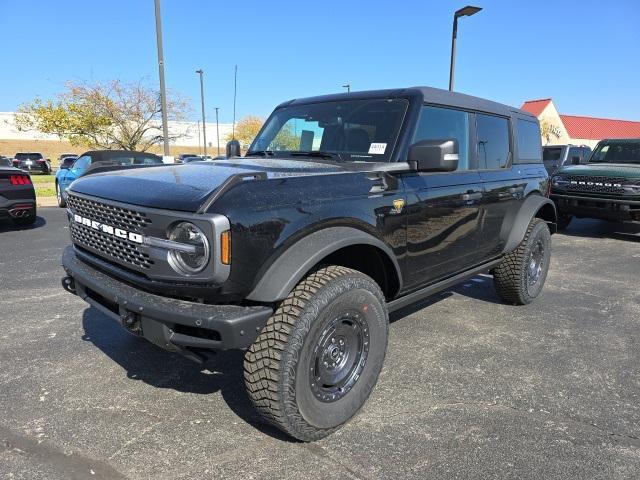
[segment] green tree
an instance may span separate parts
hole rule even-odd
[[[42,100],[38,97],[32,102],[21,105],[16,115],[15,124],[19,130],[34,130],[55,135],[70,142],[73,146],[84,146],[94,148],[118,148],[128,150],[146,151],[151,147],[162,142],[161,106],[159,92],[142,83],[124,83],[119,80],[113,80],[105,83],[67,82],[65,91],[57,95],[54,100]],[[187,110],[187,101],[172,94],[167,101],[167,112],[169,117],[176,120],[183,119]],[[177,139],[182,135],[170,135],[169,141]]]

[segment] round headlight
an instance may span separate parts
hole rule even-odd
[[[169,240],[180,243],[188,247],[192,246],[193,248],[170,250],[169,255],[169,262],[174,269],[180,273],[186,275],[191,275],[196,274],[202,271],[208,263],[210,250],[208,241],[205,234],[200,228],[193,224],[188,222],[180,222],[173,227],[169,233]]]

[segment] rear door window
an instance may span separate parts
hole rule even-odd
[[[509,126],[509,122],[506,118],[483,114],[476,114],[477,150],[480,168],[490,170],[504,168],[507,166],[510,157]]]
[[[535,122],[527,120],[518,119],[517,123],[518,153],[521,160],[531,160],[539,162],[541,157],[541,139],[539,125]]]

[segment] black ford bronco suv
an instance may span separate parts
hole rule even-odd
[[[581,218],[596,218],[614,222],[631,223],[640,223],[640,138],[634,139],[608,139],[600,141],[596,146],[587,163],[583,165],[574,165],[562,167],[552,178],[551,197],[556,204],[558,212],[558,228],[563,229],[568,226],[573,216]]]
[[[275,108],[244,157],[93,175],[76,180],[68,189],[67,201],[72,245],[65,249],[62,261],[65,270],[64,287],[136,334],[163,348],[199,360],[210,350],[245,349],[244,376],[248,395],[265,419],[299,440],[312,441],[332,433],[355,414],[369,397],[381,370],[387,346],[388,314],[482,272],[492,272],[498,295],[510,304],[527,304],[541,293],[550,260],[550,234],[555,230],[556,214],[553,202],[547,198],[548,178],[542,161],[539,127],[536,118],[521,110],[469,96],[431,88],[410,88],[334,95],[288,101]]]

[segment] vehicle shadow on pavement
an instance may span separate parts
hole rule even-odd
[[[219,392],[231,410],[240,418],[264,434],[284,441],[296,442],[279,430],[262,422],[245,391],[243,375],[243,351],[228,351],[215,354],[201,365],[179,355],[165,351],[145,340],[134,336],[112,320],[93,308],[88,308],[84,311],[82,322],[84,333],[81,340],[90,342],[124,369],[129,379],[140,381],[157,388],[171,389],[180,392],[208,395]]]
[[[623,224],[594,219],[574,219],[565,230],[559,232],[559,234],[573,237],[590,238],[612,238],[634,241],[640,241],[640,225],[632,224]]]
[[[35,221],[32,225],[24,226],[19,226],[14,224],[12,220],[8,219],[4,219],[0,220],[0,233],[8,231],[30,230],[46,226],[47,221],[43,217],[37,216]]]

